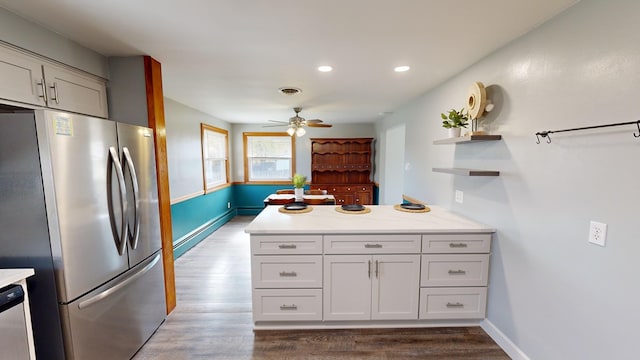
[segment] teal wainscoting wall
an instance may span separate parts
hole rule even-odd
[[[171,208],[173,236],[174,258],[177,258],[201,241],[217,229],[233,218],[236,214],[236,210],[234,206],[233,191],[233,185],[213,192],[180,202],[172,205]]]
[[[238,215],[257,215],[264,207],[264,199],[271,194],[274,194],[277,190],[284,189],[289,189],[293,187],[291,185],[275,184],[235,184],[233,187],[235,204],[237,208]],[[305,190],[308,190],[308,186],[305,186]]]
[[[183,254],[223,225],[237,215],[258,215],[264,208],[264,199],[278,190],[290,188],[290,186],[279,184],[233,184],[233,185],[219,190],[171,205],[173,236],[174,258],[178,258]],[[374,185],[373,203],[378,205],[379,193],[379,187]],[[304,190],[309,190],[307,185]]]

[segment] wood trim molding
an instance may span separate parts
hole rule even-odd
[[[147,102],[148,124],[154,130],[155,142],[156,168],[160,214],[160,224],[165,284],[166,310],[168,315],[176,306],[176,300],[174,266],[172,234],[171,209],[171,203],[169,185],[164,108],[163,97],[161,63],[149,56],[144,56],[144,67]]]

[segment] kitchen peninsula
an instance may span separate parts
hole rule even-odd
[[[253,314],[255,329],[302,328],[387,327],[477,325],[485,315],[489,263],[490,241],[495,229],[449,212],[440,207],[431,206],[429,212],[413,213],[401,211],[397,206],[384,205],[380,206],[367,206],[367,213],[347,213],[334,206],[315,206],[307,213],[284,213],[279,206],[268,206],[244,229],[251,237]]]

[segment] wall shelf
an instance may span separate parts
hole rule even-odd
[[[465,136],[435,140],[433,142],[434,145],[452,144],[463,143],[467,143],[489,141],[496,141],[501,140],[502,136],[500,135],[465,135]]]
[[[499,176],[500,172],[499,171],[489,170],[465,169],[467,168],[432,168],[432,171],[436,172],[447,173],[456,175],[471,176]]]

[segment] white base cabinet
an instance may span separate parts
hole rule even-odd
[[[420,261],[419,255],[325,255],[324,260],[324,289],[323,303],[325,320],[393,320],[418,319],[418,292]]]
[[[107,94],[105,80],[87,73],[60,65],[46,59],[0,44],[0,95],[0,99],[21,103],[67,111],[104,118],[108,118]]]
[[[444,234],[303,234],[297,235],[251,234],[252,262],[253,316],[256,327],[277,328],[295,328],[342,327],[389,326],[434,326],[467,325],[485,317],[491,233],[448,233]]]

